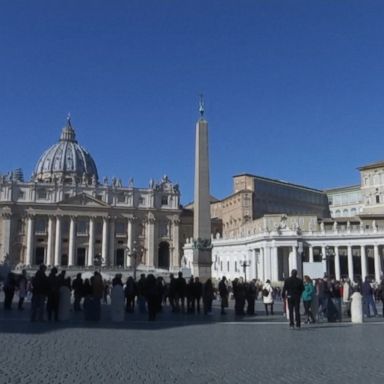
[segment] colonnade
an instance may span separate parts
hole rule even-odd
[[[330,273],[330,267],[332,263],[332,275],[338,280],[347,276],[353,282],[358,275],[364,280],[366,276],[373,276],[378,283],[382,278],[382,260],[380,248],[384,243],[366,241],[365,244],[360,244],[337,242],[328,243],[322,242],[306,243],[299,248],[297,241],[281,244],[275,241],[269,242],[265,241],[253,246],[248,245],[230,246],[219,246],[214,243],[213,249],[215,260],[212,270],[213,277],[220,278],[224,275],[231,279],[245,275],[243,269],[237,267],[244,261],[248,261],[246,273],[248,278],[253,279],[277,281],[281,280],[289,274],[292,269],[297,269],[302,276],[303,258],[305,253],[307,263],[320,263],[323,274]],[[368,253],[373,256],[373,263],[368,264]],[[341,262],[342,256],[347,257]]]
[[[101,255],[104,265],[114,266],[115,262],[114,258],[116,247],[115,219],[107,216],[98,217],[94,216],[87,216],[89,221],[87,234],[87,255],[85,263],[86,266],[93,266],[95,262],[96,226],[96,219],[102,220],[101,243]],[[63,236],[63,222],[69,216],[59,215],[49,215],[46,231],[46,245],[45,264],[59,266],[62,264]],[[26,243],[26,250],[24,264],[29,265],[35,264],[34,255],[36,244],[36,238],[40,235],[35,233],[36,215],[28,215],[27,220]],[[68,247],[68,266],[72,266],[76,265],[76,260],[77,242],[78,234],[76,228],[77,220],[86,218],[83,216],[78,216],[70,215],[69,220]],[[153,267],[154,263],[155,241],[155,219],[145,220],[146,230],[145,237],[146,241],[144,254],[145,258],[145,264]],[[117,245],[119,249],[127,250],[127,246],[131,251],[134,242],[136,217],[130,217],[126,219],[126,234],[120,237],[124,244]],[[131,267],[131,259],[125,252],[124,261],[124,267]],[[84,233],[81,237],[84,244]]]

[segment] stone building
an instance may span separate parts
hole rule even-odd
[[[148,189],[135,187],[132,180],[124,187],[120,179],[114,178],[110,181],[106,178],[100,182],[95,162],[92,157],[76,140],[75,131],[69,117],[66,125],[63,129],[59,141],[44,152],[37,163],[30,181],[24,182],[20,171],[0,177],[0,263],[6,261],[12,265],[34,266],[43,263],[48,265],[85,267],[99,265],[110,267],[128,267],[134,262],[152,268],[174,269],[179,267],[181,246],[179,238],[180,219],[181,213],[179,188],[165,176],[158,182],[150,181]]]
[[[321,191],[276,180],[245,174],[234,177],[234,192],[229,196],[211,205],[211,212],[213,217],[222,219],[223,233],[212,232],[212,277],[219,278],[224,275],[231,279],[246,276],[264,281],[268,279],[276,283],[287,277],[291,269],[296,268],[302,273],[308,268],[319,277],[326,273],[339,279],[345,277],[354,280],[368,276],[378,281],[382,278],[384,267],[384,161],[359,168],[361,176],[361,185]],[[189,239],[184,248],[184,255],[188,266],[192,260],[192,244]],[[263,188],[257,188],[260,181]]]

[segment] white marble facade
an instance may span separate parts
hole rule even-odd
[[[368,276],[379,282],[382,276],[384,259],[384,227],[377,225],[373,222],[363,225],[352,223],[346,224],[342,222],[318,222],[317,216],[303,216],[267,215],[244,226],[243,231],[239,236],[222,238],[218,235],[212,239],[212,277],[218,279],[225,275],[229,279],[245,276],[249,279],[270,280],[276,283],[285,279],[293,268],[298,269],[301,275],[303,262],[319,263],[323,272],[338,279],[347,277],[354,280]],[[192,261],[193,247],[192,242],[187,242],[184,248],[184,256],[183,260],[186,267],[190,267]]]
[[[125,187],[120,179],[104,180],[99,182],[96,166],[90,154],[77,143],[70,118],[63,130],[59,142],[50,147],[40,158],[30,181],[24,182],[20,175],[10,174],[0,177],[0,263],[6,260],[12,265],[34,266],[43,263],[48,265],[88,267],[96,265],[103,265],[113,267],[129,267],[133,261],[129,256],[134,248],[139,251],[138,263],[150,267],[169,269],[179,268],[180,262],[179,226],[181,213],[179,188],[165,176],[159,181],[150,180],[148,188],[135,187],[132,179]]]

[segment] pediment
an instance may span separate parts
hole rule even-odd
[[[81,194],[67,198],[59,202],[59,206],[80,206],[85,207],[83,206],[92,207],[98,207],[103,208],[110,207],[108,204],[89,195],[85,193],[81,193]]]

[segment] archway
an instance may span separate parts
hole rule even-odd
[[[164,269],[169,269],[170,263],[170,255],[169,244],[166,242],[162,242],[159,244],[158,257],[158,267]]]

